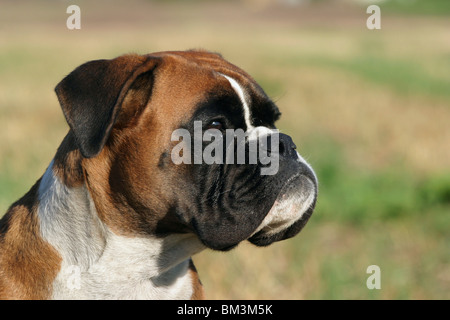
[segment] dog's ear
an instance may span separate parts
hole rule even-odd
[[[147,56],[131,55],[125,55],[111,60],[97,60],[88,62],[78,67],[61,81],[55,88],[56,93],[66,119],[75,137],[78,146],[83,156],[89,158],[96,156],[103,148],[120,111],[122,103],[128,91],[137,78],[142,75],[152,73],[161,59]],[[150,81],[152,77],[144,77]]]

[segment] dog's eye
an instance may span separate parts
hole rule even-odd
[[[224,128],[224,126],[222,122],[218,120],[212,120],[214,121],[210,121],[206,127],[206,130],[210,129],[214,129],[223,130]]]

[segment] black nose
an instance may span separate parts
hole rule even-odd
[[[297,158],[297,152],[294,150],[297,148],[291,137],[285,134],[279,133],[279,152],[280,156],[290,157]]]
[[[285,134],[279,133],[278,134],[278,153],[280,156],[289,158],[290,157],[297,159],[298,158],[297,153],[295,150],[297,148],[293,141],[291,137]],[[276,141],[271,139],[267,139],[266,144],[263,148],[270,152],[274,151],[274,148],[272,147],[272,143]]]

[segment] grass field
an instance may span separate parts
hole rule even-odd
[[[210,1],[168,2],[131,0],[126,5],[116,1],[78,1],[82,15],[82,29],[71,31],[66,28],[66,2],[30,1],[1,1],[0,18],[0,215],[42,175],[68,129],[53,91],[56,84],[75,67],[88,60],[113,57],[128,52],[144,53],[175,49],[204,48],[218,52],[253,75],[277,103],[283,114],[278,125],[281,131],[292,135],[300,152],[315,168],[319,178],[319,197],[316,210],[307,226],[296,238],[259,249],[245,242],[229,253],[206,251],[193,257],[209,298],[214,299],[450,299],[450,13],[447,1],[415,1],[414,5],[405,7],[405,2],[393,1],[380,4],[382,15],[382,30],[367,30],[365,7],[342,2],[321,1],[307,5],[289,5],[285,2],[255,1]],[[381,271],[381,290],[368,290],[366,268],[377,264]]]

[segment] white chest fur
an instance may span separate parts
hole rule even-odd
[[[189,299],[192,294],[192,281],[189,270],[189,257],[205,248],[194,235],[171,235],[164,238],[148,237],[125,237],[114,234],[98,217],[92,200],[86,187],[68,188],[53,175],[52,162],[43,177],[39,190],[39,207],[38,211],[42,236],[58,251],[62,258],[61,268],[53,284],[52,298],[57,299]]]

